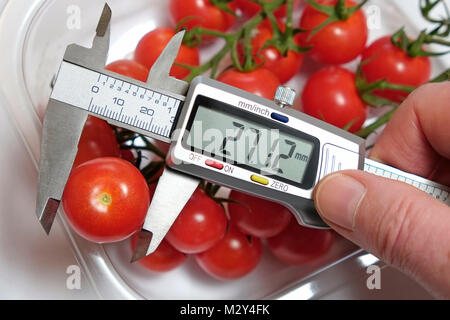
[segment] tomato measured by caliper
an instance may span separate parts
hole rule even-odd
[[[205,272],[215,278],[223,280],[237,279],[246,275],[255,269],[261,259],[262,253],[262,247],[261,240],[255,237],[248,236],[242,233],[234,226],[230,223],[225,237],[218,242],[215,246],[208,250],[196,255],[196,261]]]
[[[366,108],[365,104],[359,96],[355,82],[355,74],[347,69],[332,66],[320,70],[313,74],[308,80],[303,90],[302,97],[303,111],[308,114],[343,129],[347,129],[351,132],[356,132],[361,128],[366,118]]]
[[[274,236],[281,232],[289,224],[292,215],[289,210],[281,205],[274,202],[252,196],[247,194],[232,190],[230,194],[229,199],[233,201],[228,204],[228,207],[231,220],[243,233],[262,238],[266,238]]]
[[[326,254],[331,248],[334,242],[334,232],[330,230],[321,230],[302,227],[293,219],[286,229],[279,234],[271,238],[267,239],[267,243],[270,250],[277,259],[287,264],[296,265],[304,264],[314,260]]]
[[[304,46],[311,46],[312,48],[308,53],[312,58],[319,62],[327,64],[343,64],[351,61],[361,54],[365,47],[368,35],[367,23],[363,11],[359,9],[345,20],[338,20],[328,24],[312,35],[313,30],[323,24],[328,18],[328,16],[309,5],[307,5],[302,15],[299,26],[302,30],[308,30],[308,32],[300,33],[299,36],[300,44]],[[337,0],[319,0],[319,4],[332,6],[336,5]],[[346,7],[352,7],[358,4],[354,2],[347,0],[345,1]]]
[[[268,99],[272,100],[277,89],[280,84],[280,82],[276,76],[270,71],[264,68],[259,68],[249,72],[241,72],[235,69],[230,69],[221,74],[217,79],[217,80],[230,85],[252,93]]]
[[[134,59],[147,68],[150,69],[171,39],[175,35],[175,31],[173,29],[164,27],[159,27],[145,35],[139,42],[135,51]],[[182,44],[171,70],[170,75],[183,80],[189,73],[189,69],[176,65],[176,63],[193,66],[198,66],[199,62],[199,53],[198,48],[192,47],[192,48]]]
[[[421,56],[413,57],[410,56],[400,48],[393,44],[390,35],[377,40],[364,50],[362,54],[362,59],[363,63],[361,67],[362,72],[368,83],[380,80],[385,79],[390,83],[416,87],[430,80],[431,66],[430,58]],[[390,89],[374,90],[373,94],[396,102],[400,102],[408,96],[408,92]]]
[[[227,218],[224,210],[222,206],[211,198],[199,187],[194,193],[177,218],[166,236],[167,241],[178,250],[184,253],[196,253],[204,251],[212,247],[224,236],[227,224]]]
[[[69,223],[78,234],[90,241],[104,243],[119,241],[128,237],[139,229],[143,223],[150,201],[149,189],[146,181],[138,169],[127,161],[119,158],[107,158],[92,159],[73,170],[67,182],[62,199],[63,208]]]
[[[89,116],[86,121],[78,146],[78,151],[72,168],[75,168],[81,164],[90,160],[101,157],[120,157],[120,151],[119,146],[116,140],[114,132],[106,121],[92,116]]]
[[[144,66],[136,61],[132,60],[119,60],[114,62],[113,62],[106,66],[105,69],[114,72],[143,82],[147,81],[149,70]]]
[[[159,273],[166,272],[176,268],[185,262],[187,256],[177,250],[172,246],[165,240],[163,240],[155,251],[151,254],[145,257],[138,260],[137,262],[142,266],[148,270]],[[138,234],[131,237],[131,248],[133,252],[137,244]]]

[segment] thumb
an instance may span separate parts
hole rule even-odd
[[[410,275],[432,292],[438,296],[450,298],[450,208],[424,192],[404,183],[391,180],[360,171],[342,171],[326,177],[320,181],[315,190],[314,197],[316,208],[323,219],[340,234],[377,256],[387,263]]]

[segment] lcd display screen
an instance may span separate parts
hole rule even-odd
[[[228,112],[221,108],[217,108],[210,104],[206,105],[199,101],[195,114],[190,122],[189,133],[184,143],[196,152],[249,169],[254,172],[298,185],[304,184],[305,177],[310,165],[311,159],[315,153],[315,147],[319,143],[303,134],[298,136],[290,133],[273,125],[271,121],[254,121],[262,118],[258,116],[253,116],[247,112],[239,110],[235,112]]]

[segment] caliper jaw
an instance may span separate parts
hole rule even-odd
[[[49,234],[69,175],[78,150],[77,146],[84,126],[88,116],[88,112],[68,105],[50,98],[43,122],[39,171],[39,179],[36,212],[37,217],[46,233]],[[104,68],[107,59],[110,37],[111,8],[105,4],[97,29],[92,48],[85,48],[75,44],[69,45],[66,50],[64,60],[84,67],[93,69]]]
[[[77,146],[85,123],[89,114],[88,112],[50,98],[43,122],[40,163],[39,168],[39,181],[37,198],[36,215],[47,234],[49,233],[62,197],[63,192],[70,173],[78,150]],[[87,48],[74,44],[68,45],[64,57],[64,61],[89,69],[99,71],[103,70],[106,64],[110,42],[110,25],[112,13],[110,8],[106,3],[96,29],[96,34],[91,48]],[[150,87],[167,91],[181,95],[185,95],[189,86],[187,82],[173,78],[169,74],[173,64],[176,58],[184,36],[184,31],[180,31],[172,38],[151,69],[147,81]]]
[[[110,42],[110,24],[112,12],[107,3],[105,5],[96,29],[96,34],[91,48],[86,48],[76,44],[70,44],[67,48],[63,60],[71,63],[95,70],[100,68],[100,70],[104,68],[107,60]]]

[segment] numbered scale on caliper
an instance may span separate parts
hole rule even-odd
[[[122,124],[151,133],[170,139],[171,130],[182,101],[169,95],[158,92],[109,75],[87,69],[67,62],[63,62],[58,75],[58,80],[55,84],[51,97],[52,99],[63,102],[90,112],[91,113],[109,120],[114,120]]]
[[[205,77],[197,77],[190,84],[170,77],[169,72],[178,53],[184,33],[180,32],[173,37],[150,71],[147,83],[134,80],[104,70],[108,50],[111,12],[106,5],[91,49],[73,45],[68,46],[58,74],[43,123],[39,184],[37,203],[37,216],[45,230],[49,232],[77,151],[77,145],[88,114],[99,116],[110,123],[172,144],[166,162],[168,167],[161,176],[145,220],[133,258],[135,260],[154,252],[202,179],[274,201],[289,208],[299,223],[313,228],[328,228],[315,210],[311,195],[319,179],[332,172],[348,169],[359,169],[410,184],[449,204],[449,188],[365,158],[365,141],[345,131],[286,107],[293,103],[295,92],[280,86],[274,102]],[[220,138],[210,144],[213,135]]]

